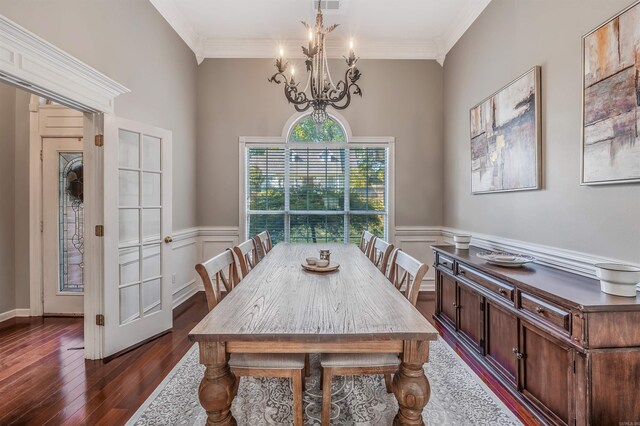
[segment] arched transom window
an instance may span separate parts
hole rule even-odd
[[[363,230],[368,230],[377,236],[386,237],[387,233],[389,204],[388,183],[389,145],[378,141],[350,141],[343,125],[337,118],[331,117],[318,127],[307,114],[298,119],[290,128],[286,140],[275,143],[256,141],[246,143],[244,151],[245,190],[244,215],[247,238],[267,229],[275,243],[282,241],[297,243],[351,242],[358,243]]]

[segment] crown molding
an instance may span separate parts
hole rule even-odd
[[[200,64],[204,59],[202,38],[188,19],[184,15],[173,0],[150,0],[151,3],[194,53],[198,64]]]
[[[287,58],[300,59],[304,58],[301,47],[303,43],[299,40],[291,40],[279,41],[260,39],[208,39],[203,41],[203,53],[205,58],[275,58],[278,54],[278,50],[281,45]],[[356,47],[356,53],[362,59],[439,59],[441,50],[439,42],[430,41],[388,42],[379,41],[375,42],[363,42]],[[341,43],[332,41],[326,41],[327,58],[341,58],[348,55],[348,47]]]
[[[485,9],[492,0],[470,0],[467,7],[462,9],[456,18],[453,22],[454,24],[443,38],[442,59],[441,65],[443,65],[445,57],[451,49],[470,27]]]
[[[207,38],[201,35],[184,15],[176,4],[175,0],[150,0],[153,5],[191,49],[194,53],[199,64],[206,58],[273,58],[277,56],[278,47],[282,45],[288,58],[302,58],[301,47],[303,40],[288,40],[279,42],[274,40],[264,39],[217,39]],[[442,37],[431,40],[415,41],[364,41],[357,46],[357,53],[361,59],[412,59],[435,60],[443,66],[446,55],[492,0],[469,0],[467,7],[463,8],[453,22],[452,28]],[[327,41],[327,57],[332,58],[341,58],[348,53],[347,48],[343,44]]]
[[[112,113],[114,109],[114,100],[117,96],[130,92],[127,88],[36,35],[0,14],[0,81],[4,81],[73,108],[88,112],[101,112]]]

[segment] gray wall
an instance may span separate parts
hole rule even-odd
[[[0,13],[131,89],[132,93],[121,96],[116,101],[116,115],[165,128],[173,131],[173,229],[178,230],[196,226],[195,158],[196,152],[196,77],[197,63],[192,52],[150,3],[146,0],[0,0]],[[17,308],[29,308],[29,284],[22,280],[27,274],[26,263],[18,261],[15,274]],[[14,209],[22,214],[28,206],[28,192],[18,192]],[[16,241],[16,259],[24,259],[26,255],[26,241]],[[28,161],[21,147],[15,154]],[[2,174],[9,173],[13,176],[14,170],[12,164],[10,171],[3,169]],[[0,216],[0,227],[4,227],[4,211]],[[2,205],[1,209],[8,208],[13,212],[14,206]],[[17,173],[23,173],[26,162]],[[20,235],[24,232],[19,222]],[[4,264],[0,271],[4,277]],[[0,312],[4,311],[0,301]]]
[[[630,0],[587,1],[583,0],[493,0],[478,19],[448,54],[444,65],[445,169],[445,225],[474,232],[490,234],[640,263],[640,184],[583,187],[579,185],[581,90],[581,36],[630,4]],[[470,164],[469,109],[483,99],[535,65],[542,65],[543,191],[478,195],[470,195]]]
[[[116,115],[165,128],[173,131],[173,229],[178,230],[196,225],[195,196],[195,169],[194,165],[196,140],[195,129],[196,70],[197,66],[194,54],[156,10],[148,0],[0,0],[0,13],[131,89],[132,93],[116,98]]]
[[[433,61],[362,60],[359,64],[363,74],[361,85],[364,97],[354,99],[350,107],[342,113],[349,123],[354,136],[396,136],[396,225],[442,225],[442,120],[442,67]],[[208,59],[198,68],[198,133],[197,164],[198,224],[202,226],[238,226],[239,162],[238,137],[243,136],[280,136],[285,124],[295,111],[284,98],[282,87],[266,82],[275,70],[272,60],[254,59]],[[330,61],[333,70],[344,69],[344,61]],[[299,72],[303,67],[298,62],[296,67]]]
[[[14,199],[14,152],[16,89],[0,83],[0,153],[0,200],[4,200],[0,204],[0,313],[15,309],[14,258],[14,204],[9,201]]]

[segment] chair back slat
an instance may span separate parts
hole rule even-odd
[[[202,263],[197,264],[195,268],[203,282],[209,310],[212,310],[219,302],[221,298],[221,282],[227,292],[230,292],[239,282],[236,263],[233,253],[231,249],[226,249],[224,252]]]
[[[257,252],[256,243],[254,239],[250,239],[233,248],[233,250],[238,259],[239,264],[241,273],[243,278],[256,266],[259,261]]]
[[[387,269],[390,255],[394,248],[393,244],[391,244],[379,238],[375,238],[373,242],[372,247],[369,254],[369,258],[380,271],[384,274],[386,274]]]
[[[259,258],[261,259],[265,257],[268,252],[272,249],[272,241],[270,235],[268,231],[263,231],[254,237],[254,239]]]
[[[421,282],[428,270],[428,266],[402,251],[398,249],[393,253],[389,278],[398,290],[402,291],[403,286],[404,288],[403,295],[415,306],[418,298]]]
[[[360,244],[359,246],[361,251],[368,257],[369,257],[370,251],[372,247],[372,243],[375,236],[371,233],[369,231],[365,230],[362,235],[361,237]]]

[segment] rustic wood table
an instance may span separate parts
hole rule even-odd
[[[428,361],[429,341],[437,339],[438,332],[366,257],[355,245],[329,244],[280,244],[276,246],[235,289],[192,330],[188,337],[199,344],[200,362],[207,367],[199,389],[199,401],[208,414],[208,425],[236,425],[230,409],[237,390],[237,381],[227,363],[229,353],[400,353],[402,362],[393,380],[394,393],[399,403],[399,410],[394,420],[396,425],[423,425],[422,412],[430,397],[430,387],[422,366]],[[325,274],[307,272],[300,268],[306,257],[317,256],[320,248],[331,249],[331,262],[341,264],[338,271]]]

